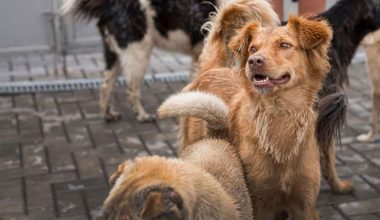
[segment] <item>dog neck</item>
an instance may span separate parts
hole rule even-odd
[[[314,108],[316,97],[316,92],[306,91],[302,90],[298,91],[296,87],[288,91],[282,91],[277,93],[266,95],[251,93],[249,103],[243,111],[249,119],[250,125],[253,130],[254,138],[248,138],[253,141],[260,151],[271,156],[276,163],[286,163],[298,156],[300,147],[307,141],[314,137],[314,129],[316,118],[316,114]],[[252,129],[250,133],[247,137],[252,137]]]

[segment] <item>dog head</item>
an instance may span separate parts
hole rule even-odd
[[[115,220],[157,220],[172,219],[174,220],[187,219],[186,209],[182,198],[179,192],[171,185],[175,183],[175,174],[164,158],[156,157],[146,157],[144,158],[138,158],[133,161],[126,161],[120,165],[115,173],[110,177],[110,183],[113,187],[103,205],[103,211],[106,219]]]
[[[229,46],[235,53],[240,64],[241,71],[247,79],[248,87],[262,94],[272,93],[280,90],[293,87],[302,84],[315,84],[319,87],[329,68],[327,52],[332,36],[332,31],[328,24],[324,21],[317,21],[309,20],[303,17],[291,16],[287,25],[280,27],[262,28],[258,22],[253,22],[248,24],[237,33],[231,40]]]

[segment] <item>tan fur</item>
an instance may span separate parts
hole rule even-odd
[[[191,92],[187,93],[183,93],[181,96],[175,95],[171,96],[164,101],[158,109],[158,113],[160,117],[187,116],[193,116],[201,118],[207,121],[210,126],[216,129],[220,128],[224,128],[227,123],[227,116],[228,108],[223,101],[221,101],[217,97],[199,92]],[[207,108],[204,107],[207,106]]]
[[[110,183],[114,185],[102,208],[108,219],[116,220],[149,219],[166,216],[166,219],[179,219],[200,220],[204,219],[225,220],[249,220],[253,218],[251,202],[244,179],[242,166],[236,151],[231,145],[224,141],[215,139],[207,139],[193,145],[183,152],[181,159],[171,159],[155,156],[138,158],[132,161],[127,161],[120,165],[118,169],[110,179]]]
[[[363,41],[362,44],[364,47],[367,57],[366,63],[369,77],[371,85],[372,108],[371,121],[370,123],[371,127],[369,133],[359,135],[357,138],[358,141],[365,142],[373,141],[378,133],[379,131],[378,120],[379,122],[380,102],[380,63],[378,60],[380,53],[380,30],[366,36]]]
[[[235,33],[235,31],[243,27],[246,22],[254,20],[259,22],[264,26],[274,26],[280,23],[280,21],[277,15],[268,1],[258,0],[237,0],[235,1],[228,1],[220,6],[217,13],[209,22],[204,25],[204,29],[209,32],[209,33],[205,40],[206,43],[199,58],[200,72],[203,72],[211,68],[222,67],[232,65],[231,60],[231,53],[227,46],[230,39]]]
[[[308,20],[301,17],[290,17],[288,25],[284,27],[272,28],[264,28],[257,22],[250,23],[240,30],[230,43],[231,49],[236,53],[241,65],[236,70],[226,69],[214,69],[203,73],[190,85],[186,87],[185,91],[198,90],[212,93],[224,100],[229,107],[229,128],[230,140],[234,146],[239,146],[239,151],[247,176],[248,185],[252,198],[256,219],[264,219],[283,210],[289,211],[294,219],[319,219],[314,207],[319,192],[320,178],[320,171],[319,150],[315,136],[316,114],[313,108],[317,99],[317,94],[329,68],[327,52],[332,36],[331,30],[326,22]],[[285,85],[276,85],[270,89],[255,88],[251,79],[254,73],[246,64],[249,57],[259,55],[265,58],[265,68],[260,71],[275,80],[287,73],[292,77]],[[203,138],[207,130],[200,119],[192,118],[183,118],[181,124],[183,131],[182,149],[188,150],[184,147]],[[290,48],[285,49],[280,46],[284,42],[290,44]],[[255,47],[257,51],[253,51],[251,47]]]

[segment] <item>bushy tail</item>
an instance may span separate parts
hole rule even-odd
[[[64,15],[67,14],[71,14],[79,18],[92,18],[99,17],[101,16],[103,12],[103,8],[106,3],[106,0],[65,0],[65,1],[60,9],[60,14]]]
[[[200,118],[206,121],[209,136],[220,136],[224,131],[227,127],[228,117],[228,107],[223,100],[216,96],[212,94],[203,92],[195,91],[190,92],[184,92],[173,95],[166,99],[161,105],[158,110],[158,115],[163,118],[166,117],[176,117],[180,116],[191,117],[195,117]]]
[[[228,42],[238,29],[242,28],[247,22],[257,20],[255,21],[260,21],[263,26],[271,26],[279,24],[279,19],[277,15],[274,11],[270,3],[266,0],[231,0],[224,3],[219,7],[216,14],[212,16],[211,20],[204,25],[203,29],[208,32],[205,46],[200,57],[200,65],[201,71],[205,71],[210,68],[220,67],[224,67],[228,66],[230,60],[230,53],[228,49]]]
[[[335,138],[337,138],[339,145],[341,140],[341,132],[342,128],[345,123],[347,108],[347,98],[343,92],[336,92],[322,98],[319,104],[319,112],[317,122],[317,139],[320,147],[325,150],[332,146]]]

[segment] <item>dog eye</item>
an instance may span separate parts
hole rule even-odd
[[[292,47],[292,45],[288,43],[282,43],[281,42],[280,47],[284,49],[288,49]]]
[[[252,46],[250,47],[250,51],[254,53],[255,52],[257,51],[256,47]]]

